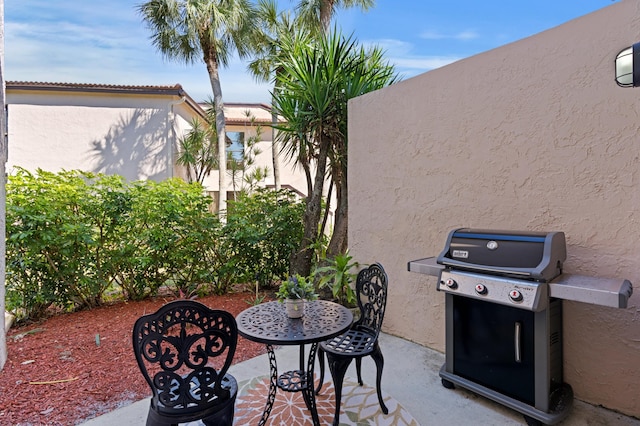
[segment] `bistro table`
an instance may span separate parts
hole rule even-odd
[[[292,319],[287,316],[284,305],[276,300],[251,307],[241,312],[236,318],[240,335],[250,340],[266,344],[270,366],[270,382],[268,398],[259,425],[264,426],[269,416],[275,400],[277,388],[290,392],[302,392],[305,403],[311,414],[314,426],[319,426],[319,421],[314,391],[314,365],[318,343],[336,336],[346,331],[354,320],[350,310],[339,304],[324,300],[304,302],[304,315],[297,319]],[[273,345],[300,345],[300,369],[285,372],[278,376],[276,360]],[[305,343],[311,345],[305,369]]]

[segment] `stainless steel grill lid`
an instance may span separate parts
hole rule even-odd
[[[565,236],[563,232],[530,232],[461,228],[453,230],[449,233],[445,247],[437,259],[437,263],[449,268],[546,282],[551,280],[562,273],[562,267],[566,257],[566,247]]]

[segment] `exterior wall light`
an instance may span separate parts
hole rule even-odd
[[[640,42],[639,42],[619,52],[615,60],[615,79],[617,84],[622,87],[636,87],[640,86]]]

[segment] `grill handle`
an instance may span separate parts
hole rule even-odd
[[[520,277],[536,279],[542,278],[541,274],[537,273],[533,268],[526,268],[510,267],[508,268],[496,266],[477,264],[470,263],[453,259],[443,257],[441,254],[436,263],[443,265],[464,270],[468,270],[473,272],[480,271],[491,274],[516,276]]]
[[[522,326],[521,322],[515,322],[514,333],[514,344],[515,362],[520,363],[521,363],[521,330]]]

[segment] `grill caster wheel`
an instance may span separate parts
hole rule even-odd
[[[455,384],[450,381],[443,378],[444,379],[441,379],[442,386],[446,388],[447,389],[455,389]]]
[[[525,415],[524,414],[524,418],[528,426],[543,426],[543,424],[542,422],[538,420]]]

